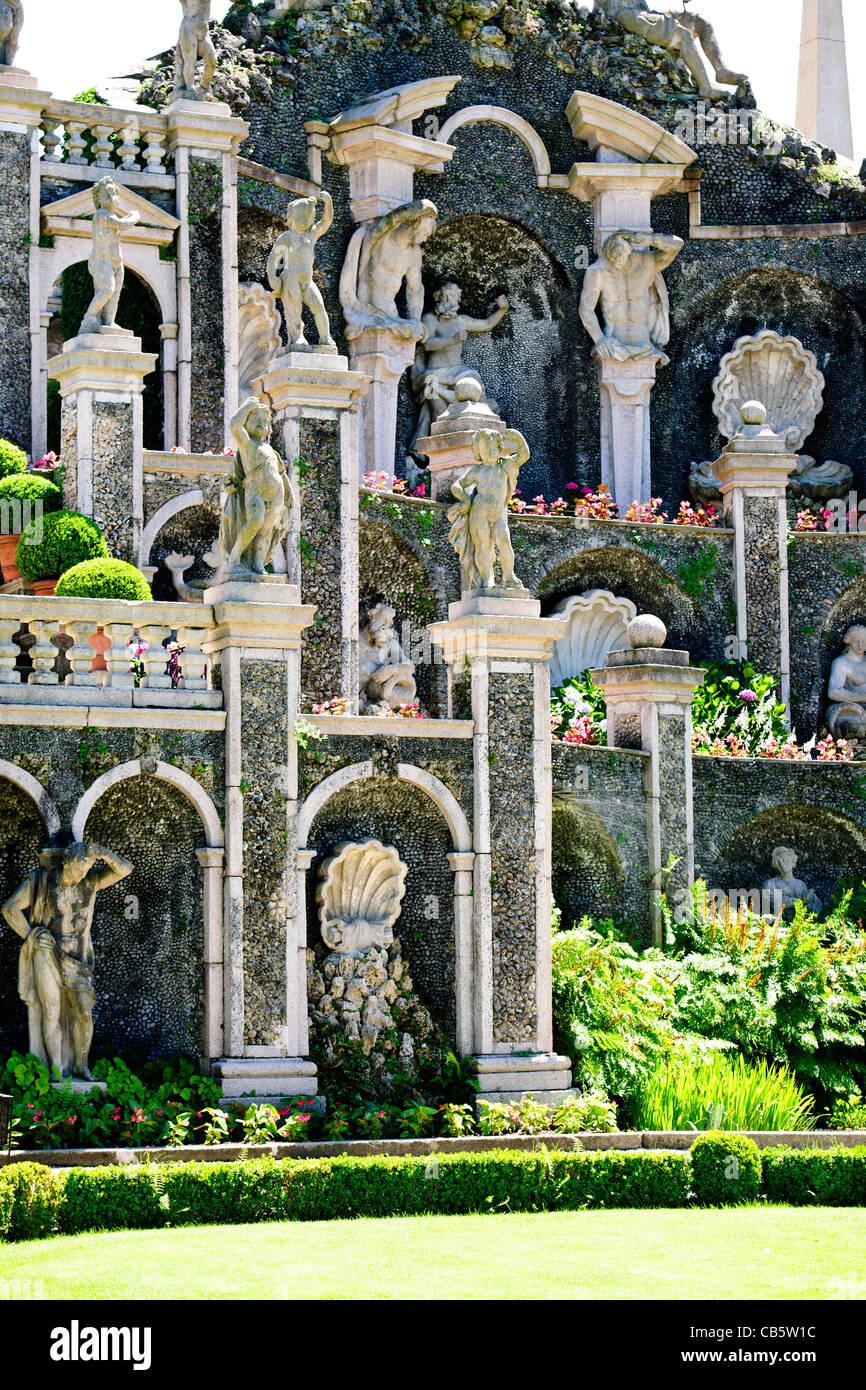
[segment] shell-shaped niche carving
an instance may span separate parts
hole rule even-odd
[[[281,348],[280,319],[273,294],[259,283],[240,283],[239,288],[238,341],[238,357],[239,399],[242,401],[252,395],[254,383],[267,372]]]
[[[765,330],[756,335],[739,338],[732,350],[721,359],[718,374],[713,383],[713,409],[723,436],[729,440],[741,427],[740,407],[748,401],[760,401],[767,408],[767,423],[777,433],[782,433],[791,451],[798,452],[812,431],[823,404],[824,377],[818,369],[816,357],[794,336],[783,337],[771,330]]]
[[[358,955],[372,947],[381,948],[393,942],[393,926],[400,914],[408,865],[402,862],[396,849],[372,838],[361,842],[342,842],[321,867],[317,896],[322,939],[330,949],[341,954]]]
[[[627,648],[626,628],[638,612],[634,603],[607,590],[593,589],[582,594],[564,599],[553,612],[568,617],[568,626],[565,636],[554,644],[551,662],[551,685],[554,689],[570,678],[579,678],[585,670],[603,666],[607,652]]]

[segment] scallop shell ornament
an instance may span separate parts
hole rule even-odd
[[[603,667],[608,651],[627,648],[626,630],[630,621],[635,618],[637,611],[634,603],[607,590],[595,589],[565,599],[553,610],[556,614],[566,616],[568,620],[565,636],[554,644],[551,661],[550,685],[554,690],[570,678],[579,678],[585,671]]]
[[[729,440],[739,430],[741,422],[740,409],[746,402],[757,401],[766,407],[768,424],[775,433],[782,434],[791,452],[799,452],[812,431],[823,404],[824,377],[818,369],[816,357],[795,337],[782,337],[776,331],[765,330],[756,335],[740,337],[730,352],[721,359],[718,373],[713,383],[713,409],[722,435]]]
[[[322,865],[316,894],[322,938],[331,950],[340,954],[357,956],[372,948],[384,948],[393,942],[393,926],[400,914],[408,869],[393,846],[386,846],[374,838],[360,842],[342,842]]]

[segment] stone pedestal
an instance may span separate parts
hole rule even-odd
[[[226,582],[204,592],[205,605],[213,605],[215,625],[202,646],[213,662],[215,678],[222,688],[226,712],[226,863],[223,922],[224,1054],[212,1067],[227,1096],[264,1098],[290,1094],[316,1094],[315,1066],[304,1059],[306,1028],[305,914],[297,912],[297,875],[287,867],[296,859],[297,759],[294,725],[298,716],[300,652],[303,631],[313,622],[314,609],[301,605],[297,587],[271,580],[265,583]]]
[[[609,489],[622,517],[632,502],[649,503],[651,495],[650,395],[656,378],[657,357],[621,362],[596,358],[601,402],[601,480]]]
[[[668,880],[668,890],[694,883],[694,834],[691,743],[692,735],[691,703],[694,691],[704,678],[704,670],[690,667],[688,652],[664,649],[660,646],[637,646],[607,653],[605,669],[592,671],[592,678],[606,693],[608,746],[640,749],[649,754],[645,784],[650,865],[651,909],[655,945],[664,944],[659,898],[662,887],[662,870],[672,854],[678,861]],[[644,641],[634,628],[647,619],[637,618],[629,626],[629,640]],[[663,643],[666,633],[659,619],[650,619]]]
[[[471,692],[474,774],[473,958],[462,967],[472,974],[468,986],[457,990],[466,1000],[468,1017],[458,1027],[458,1047],[477,1056],[484,1097],[496,1098],[530,1091],[542,1099],[569,1089],[569,1061],[552,1053],[551,978],[551,765],[549,661],[553,643],[564,635],[565,620],[540,617],[540,605],[529,596],[467,595],[449,608],[449,619],[430,626],[431,639],[443,650],[451,682],[467,678]]]
[[[307,352],[289,351],[276,359],[261,384],[271,403],[294,485],[295,502],[287,545],[287,571],[290,581],[300,586],[304,600],[316,601],[316,642],[304,645],[302,678],[304,692],[320,702],[339,694],[349,702],[349,709],[357,713],[359,616],[358,557],[359,405],[370,384],[365,376],[350,369],[346,357],[314,350]],[[336,532],[341,542],[328,553],[336,563],[325,566],[323,536]],[[303,460],[302,477],[298,478],[295,460]]]
[[[370,389],[361,406],[361,450],[359,460],[359,475],[369,472],[382,472],[392,477],[395,465],[397,403],[400,379],[414,360],[418,337],[404,338],[385,328],[364,328],[351,340],[351,368],[370,378]]]
[[[713,468],[720,481],[725,516],[735,532],[735,588],[737,652],[741,660],[747,657],[760,671],[776,676],[780,699],[788,706],[790,695],[790,646],[786,491],[789,477],[796,467],[797,456],[789,452],[783,437],[774,433],[765,423],[766,411],[756,402],[741,407],[745,426],[734,436]]]
[[[130,333],[118,330],[80,335],[64,344],[63,352],[47,362],[47,376],[59,382],[62,405],[61,426],[65,505],[93,518],[105,533],[112,556],[133,560],[138,554],[143,522],[143,379],[155,369],[157,356],[141,352],[141,342]]]
[[[431,480],[431,495],[434,500],[451,500],[450,487],[475,462],[473,448],[475,435],[480,429],[506,430],[506,424],[483,402],[456,402],[432,425],[430,435],[419,439],[415,446],[418,453],[427,457]]]

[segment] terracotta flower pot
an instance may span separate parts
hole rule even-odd
[[[58,577],[30,580],[30,586],[34,595],[43,596],[54,596],[56,585],[58,581]]]
[[[21,534],[0,534],[0,566],[4,584],[21,578],[20,572],[15,563],[15,553]]]

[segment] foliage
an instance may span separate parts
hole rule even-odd
[[[499,1102],[488,1102],[480,1101],[479,1110],[478,1132],[483,1136],[495,1136],[516,1133],[518,1129],[518,1120],[516,1108],[511,1104]]]
[[[856,1093],[837,1099],[834,1103],[827,1124],[828,1128],[839,1130],[855,1129],[857,1130],[866,1128],[866,1100],[861,1094]]]
[[[0,1170],[0,1238],[10,1241],[37,1239],[52,1234],[55,1228],[62,1185],[61,1176],[47,1166],[26,1162],[13,1164]]]
[[[469,1135],[475,1132],[476,1126],[474,1114],[471,1105],[451,1102],[439,1106],[439,1121],[441,1134],[448,1137],[461,1137]]]
[[[704,681],[696,690],[692,701],[693,747],[695,752],[714,752],[732,736],[748,754],[754,757],[770,737],[785,742],[790,735],[785,720],[785,706],[777,700],[774,677],[758,673],[751,663],[712,663],[707,664]]]
[[[810,1129],[814,1124],[812,1097],[806,1097],[787,1068],[778,1070],[764,1061],[749,1064],[741,1054],[733,1058],[717,1050],[698,1063],[678,1049],[668,1057],[643,1087],[636,1109],[636,1121],[639,1128],[653,1131],[714,1130],[792,1131]]]
[[[701,1206],[726,1206],[757,1201],[761,1190],[762,1168],[761,1154],[754,1141],[743,1135],[724,1134],[714,1130],[700,1136],[691,1147],[691,1155],[695,1198]]]
[[[682,560],[676,568],[676,575],[684,592],[692,598],[700,598],[723,561],[722,553],[714,543],[702,546],[701,553],[691,560]]]
[[[55,592],[58,597],[76,597],[117,599],[131,601],[152,601],[151,590],[142,572],[134,566],[121,560],[104,558],[84,561],[65,571],[58,583]]]
[[[43,513],[53,512],[59,509],[62,503],[62,490],[54,483],[47,478],[33,473],[16,473],[0,477],[0,499],[36,502],[42,503]]]
[[[0,439],[0,478],[4,478],[22,473],[27,467],[28,459],[26,453],[16,445],[5,439]]]
[[[551,696],[551,730],[553,739],[561,739],[565,742],[596,745],[606,742],[606,707],[603,690],[593,682],[588,669],[578,678],[571,678],[553,690]]]
[[[432,1134],[433,1122],[437,1115],[437,1110],[433,1107],[420,1104],[411,1104],[404,1107],[397,1116],[397,1122],[400,1135],[406,1138],[417,1138],[426,1137]]]
[[[566,1133],[594,1132],[612,1133],[617,1131],[616,1105],[602,1094],[590,1093],[563,1102],[556,1110],[552,1118],[551,1127],[555,1132]]]
[[[107,543],[96,522],[73,511],[61,510],[33,522],[23,531],[16,550],[15,562],[22,574],[29,579],[59,576],[82,561],[109,556]],[[37,540],[41,531],[41,541]]]
[[[807,1148],[795,1150],[780,1147],[766,1149],[762,1151],[763,1187],[768,1201],[796,1206],[818,1206],[841,1207],[866,1205],[866,1146],[848,1148],[838,1147],[830,1149]]]

